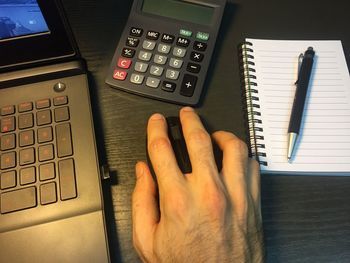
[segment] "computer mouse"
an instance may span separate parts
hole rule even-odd
[[[171,117],[166,117],[166,121],[168,126],[168,136],[174,152],[178,165],[180,169],[184,174],[192,172],[192,168],[187,149],[185,140],[183,134],[181,123],[179,117],[173,116],[169,116]],[[148,150],[146,150],[147,156],[147,161],[151,171],[154,178],[155,176],[151,160],[150,161]],[[147,141],[146,144],[147,146]]]

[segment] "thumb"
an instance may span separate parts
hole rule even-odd
[[[151,174],[148,166],[143,162],[138,162],[135,167],[136,173],[136,183],[132,198],[132,210],[133,232],[133,243],[136,250],[142,259],[147,259],[152,255],[153,247],[153,235],[159,219],[159,212],[157,196],[157,188]]]

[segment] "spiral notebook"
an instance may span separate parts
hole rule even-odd
[[[240,47],[240,56],[242,83],[245,93],[251,153],[260,163],[262,173],[297,174],[336,175],[350,175],[350,83],[349,72],[342,46],[341,41],[316,41],[247,39]],[[311,46],[314,48],[316,54],[308,91],[301,129],[292,161],[287,162],[287,131],[295,92],[298,67],[298,56]]]

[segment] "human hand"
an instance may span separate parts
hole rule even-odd
[[[149,119],[148,126],[148,150],[158,182],[158,186],[154,181],[146,163],[138,162],[136,166],[136,184],[132,198],[133,236],[134,246],[143,262],[263,262],[264,254],[262,224],[260,202],[260,183],[259,166],[257,162],[248,158],[248,153],[246,145],[231,133],[220,131],[213,134],[213,138],[223,152],[222,171],[218,171],[214,158],[211,138],[204,128],[197,114],[188,106],[180,111],[180,118],[192,166],[192,173],[183,175],[178,166],[168,137],[166,121],[162,115],[156,114]]]

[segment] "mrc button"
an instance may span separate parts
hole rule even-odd
[[[148,39],[153,40],[157,40],[159,37],[160,33],[155,31],[148,31],[146,37]]]

